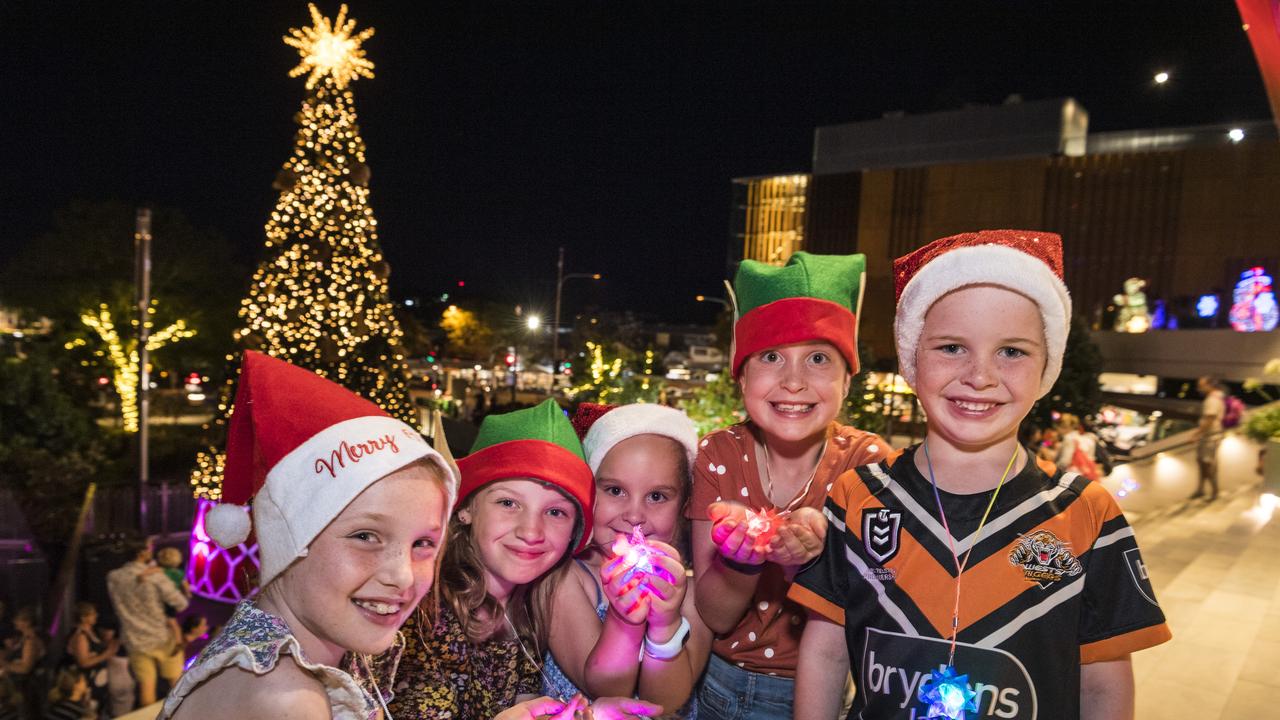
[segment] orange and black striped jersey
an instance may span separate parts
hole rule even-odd
[[[1078,718],[1080,664],[1115,659],[1171,638],[1130,527],[1108,490],[1075,474],[1052,472],[1031,463],[1004,486],[981,533],[976,532],[991,492],[961,495],[939,491],[958,554],[972,553],[962,579],[955,665],[977,695],[978,713],[970,718]],[[947,663],[955,599],[956,565],[930,481],[916,469],[913,448],[897,458],[844,473],[830,491],[824,511],[830,523],[824,554],[797,576],[789,597],[844,627],[851,668],[858,690],[849,718],[914,720],[926,716],[928,705],[917,698],[921,680]]]

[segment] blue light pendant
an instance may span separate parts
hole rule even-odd
[[[977,713],[976,693],[969,689],[966,675],[957,675],[954,667],[948,665],[940,671],[932,671],[928,679],[922,682],[918,690],[918,700],[929,703],[928,713],[924,718],[945,718],[949,720],[965,720],[967,711]]]

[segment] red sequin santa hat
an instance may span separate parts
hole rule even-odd
[[[934,303],[949,292],[967,286],[982,284],[997,285],[1026,296],[1038,305],[1043,323],[1048,361],[1041,378],[1040,397],[1048,393],[1059,375],[1071,318],[1071,301],[1064,282],[1061,237],[1055,233],[1024,230],[984,230],[941,238],[893,262],[897,306],[895,331],[900,373],[909,384],[915,385],[917,347],[927,312]]]
[[[416,430],[388,415],[375,404],[314,373],[255,351],[245,351],[228,434],[221,503],[206,516],[205,529],[213,540],[228,549],[247,540],[251,524],[243,506],[252,499],[252,522],[259,546],[260,586],[264,586],[307,552],[308,545],[363,490],[385,476],[421,458],[437,466],[446,483],[446,513],[456,493],[458,475],[449,458],[432,448]]]

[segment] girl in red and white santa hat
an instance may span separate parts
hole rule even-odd
[[[386,694],[338,668],[344,665],[363,671],[362,658],[396,646],[399,628],[433,585],[457,486],[457,471],[451,460],[430,446],[417,431],[357,395],[313,373],[253,351],[246,351],[229,432],[221,504],[206,517],[206,530],[219,545],[229,548],[246,541],[252,524],[259,549],[261,590],[254,599],[242,601],[229,621],[170,692],[159,718],[331,718],[367,720],[384,716]],[[563,705],[542,700],[503,714],[503,720],[556,711]],[[252,500],[252,522],[243,505]]]

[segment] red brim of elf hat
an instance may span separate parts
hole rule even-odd
[[[590,541],[592,531],[595,488],[591,471],[583,459],[555,443],[541,440],[523,439],[504,442],[489,446],[458,460],[461,482],[454,511],[463,505],[470,496],[487,484],[501,480],[524,479],[544,482],[554,486],[568,495],[576,502],[583,516],[582,533],[572,553],[582,552]]]
[[[856,347],[857,317],[849,309],[835,302],[807,297],[793,297],[779,300],[754,308],[739,318],[735,327],[735,348],[732,369],[734,378],[740,377],[743,364],[753,354],[766,349],[799,343],[824,341],[832,344],[846,361],[851,373],[858,373],[860,365]]]

